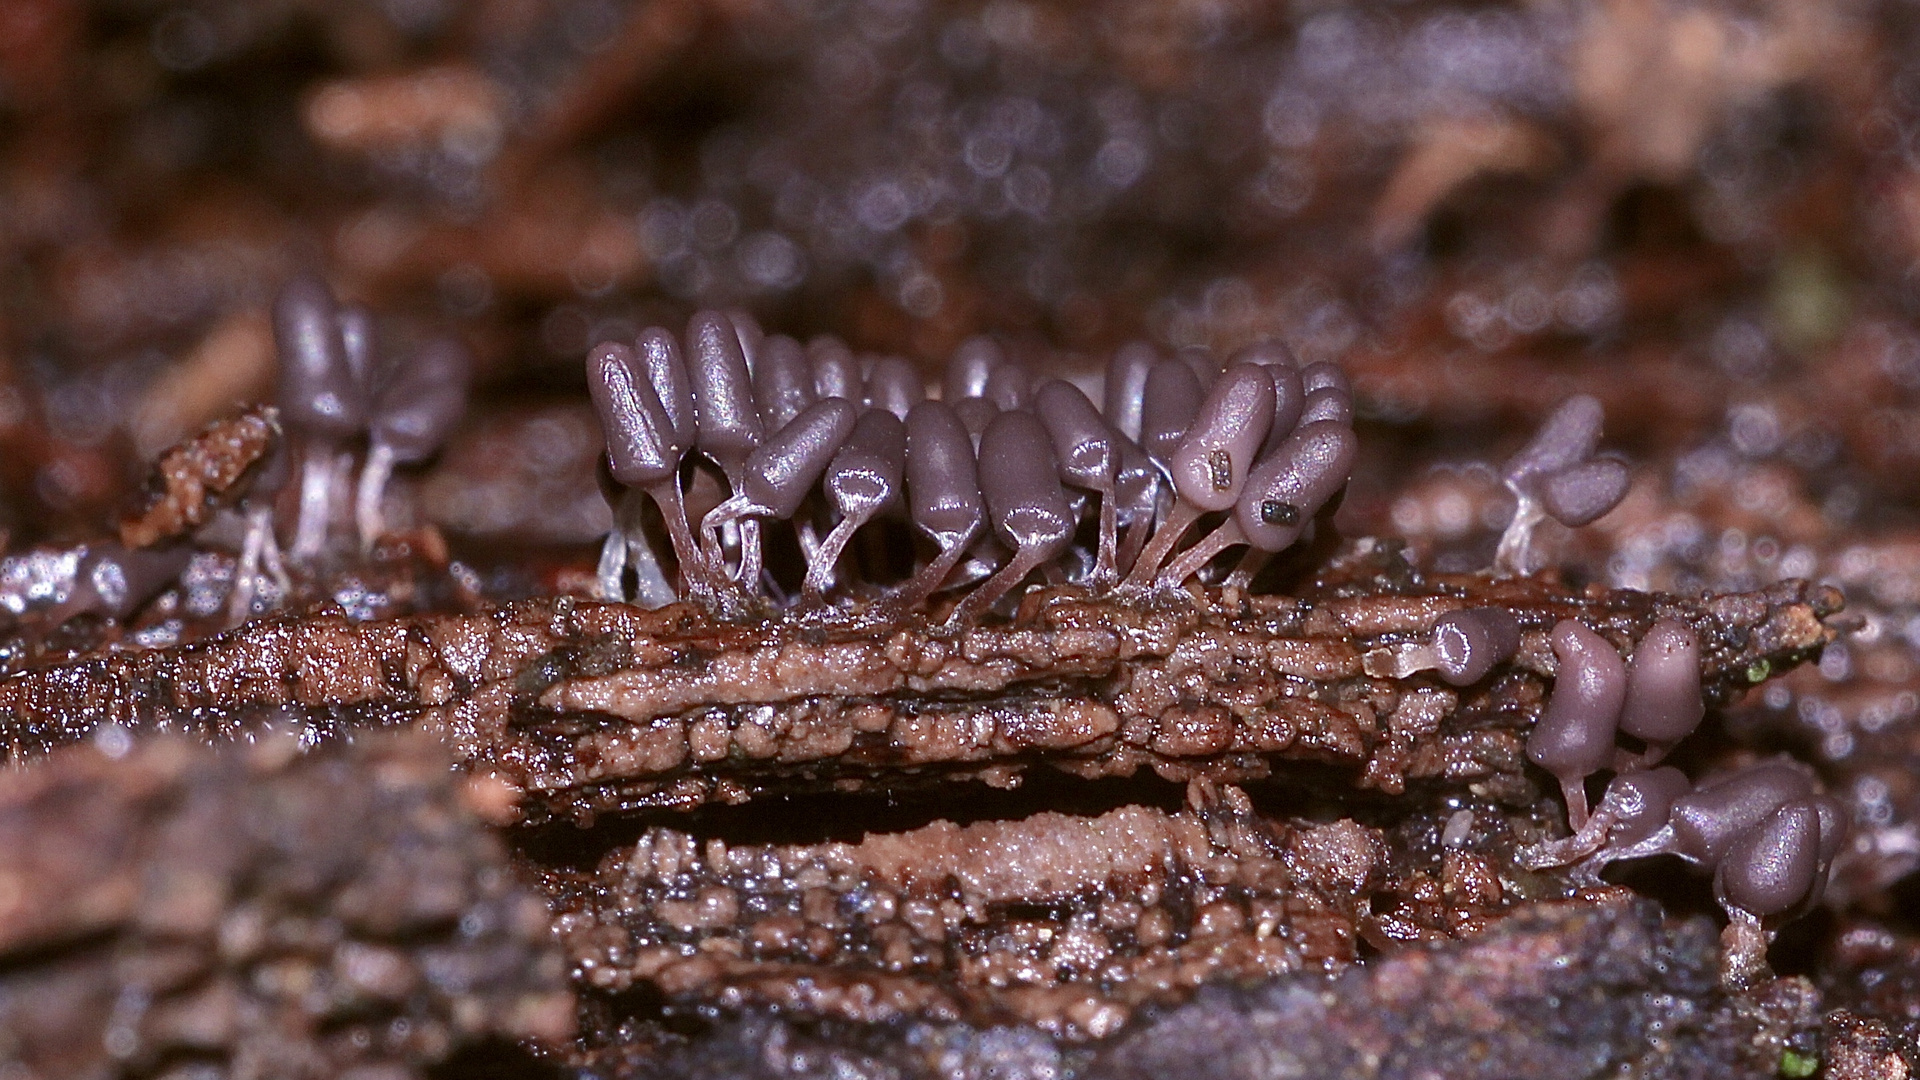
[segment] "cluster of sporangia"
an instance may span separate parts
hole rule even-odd
[[[1284,345],[1265,341],[1237,352],[1222,370],[1203,349],[1163,357],[1146,344],[1122,348],[1108,364],[1101,408],[1071,382],[1034,379],[987,337],[967,341],[947,363],[941,399],[929,401],[917,370],[900,358],[859,358],[837,340],[765,336],[745,314],[702,312],[691,320],[685,347],[664,329],[596,347],[587,361],[589,388],[606,433],[612,477],[624,488],[599,567],[603,596],[622,600],[631,566],[640,603],[657,606],[682,595],[734,612],[794,598],[763,556],[768,521],[789,522],[805,568],[798,589],[800,612],[825,609],[843,554],[857,531],[903,517],[932,543],[895,584],[850,583],[838,595],[864,592],[879,615],[899,614],[964,584],[949,621],[977,620],[1033,573],[1128,597],[1199,580],[1246,587],[1269,558],[1308,535],[1345,486],[1357,451],[1349,384],[1333,363],[1297,364]],[[1561,784],[1573,833],[1522,854],[1532,867],[1571,866],[1589,882],[1611,861],[1672,853],[1714,872],[1716,893],[1735,922],[1756,930],[1815,904],[1846,832],[1846,808],[1817,790],[1808,767],[1783,757],[1694,785],[1677,769],[1657,765],[1704,717],[1699,638],[1685,622],[1660,619],[1627,658],[1587,626],[1569,618],[1550,630],[1559,672],[1525,753]],[[270,506],[298,464],[301,508],[291,555],[310,559],[325,548],[333,496],[361,439],[367,448],[354,504],[363,549],[381,535],[380,498],[393,466],[431,457],[463,412],[472,363],[459,343],[442,338],[401,360],[375,350],[367,309],[339,304],[318,277],[300,277],[284,288],[275,306],[281,418],[293,449],[269,462],[241,505],[250,523],[238,581],[244,591],[261,560],[281,574]],[[1494,573],[1524,573],[1533,529],[1544,518],[1582,526],[1617,506],[1628,486],[1625,463],[1596,454],[1603,416],[1592,397],[1567,400],[1504,471],[1519,508],[1497,552]],[[1471,608],[1441,617],[1429,641],[1397,648],[1388,662],[1395,677],[1431,669],[1456,687],[1476,684],[1517,652],[1522,629],[1504,608]],[[178,573],[182,553],[101,545],[80,565],[74,603],[122,616]],[[643,494],[659,511],[682,585],[670,589],[653,547]],[[709,496],[698,518],[689,515],[688,479]],[[1588,779],[1615,774],[1590,814]]]
[[[465,411],[474,362],[465,346],[455,337],[437,337],[410,354],[378,349],[372,312],[360,304],[339,304],[323,279],[305,274],[292,280],[281,292],[274,307],[274,332],[280,359],[278,397],[280,419],[297,450],[300,478],[299,512],[291,555],[310,559],[325,548],[335,488],[351,465],[354,448],[364,440],[365,456],[354,500],[354,517],[363,551],[372,547],[384,530],[382,497],[395,465],[418,463],[434,455]],[[255,484],[256,502],[272,497],[279,484]]]
[[[351,469],[355,449],[364,443],[365,457],[354,495],[354,516],[363,552],[384,533],[383,498],[394,467],[432,458],[465,412],[473,364],[467,348],[454,337],[436,338],[408,354],[378,348],[372,312],[360,304],[340,304],[322,278],[309,274],[293,278],[277,296],[272,319],[278,356],[277,415],[292,447],[280,443],[252,477],[237,506],[247,525],[228,610],[236,623],[251,616],[254,592],[263,565],[284,595],[292,590],[274,527],[274,504],[297,468],[300,476],[299,510],[290,555],[309,562],[326,550],[336,493]],[[123,620],[172,584],[191,559],[191,545],[172,541],[134,550],[108,540],[87,545],[74,570],[72,586],[49,614],[55,624],[84,612]]]
[[[602,589],[620,597],[622,566],[632,561],[646,602],[671,600],[633,495],[645,491],[663,515],[686,592],[708,600],[780,590],[762,560],[762,520],[792,521],[806,558],[802,603],[820,605],[853,532],[901,506],[937,552],[880,602],[912,606],[942,588],[988,576],[958,602],[952,620],[975,618],[1045,565],[1097,589],[1171,588],[1205,573],[1228,547],[1249,549],[1223,580],[1245,586],[1266,558],[1297,541],[1346,483],[1356,452],[1348,384],[1333,364],[1296,366],[1284,346],[1266,342],[1238,352],[1221,371],[1203,351],[1162,358],[1143,345],[1120,350],[1109,365],[1101,410],[1071,383],[1055,379],[1037,385],[988,338],[969,341],[948,362],[941,400],[926,400],[919,375],[900,359],[860,360],[837,341],[764,337],[746,317],[704,311],[692,319],[685,347],[658,327],[641,334],[635,347],[606,342],[588,360],[589,384],[608,437],[613,477],[628,488],[602,561]],[[1583,876],[1616,859],[1672,852],[1714,871],[1717,894],[1737,920],[1783,915],[1816,901],[1844,833],[1845,813],[1796,762],[1774,761],[1693,788],[1679,770],[1654,767],[1704,716],[1698,638],[1685,623],[1666,618],[1650,629],[1628,660],[1584,624],[1566,619],[1550,631],[1559,670],[1545,711],[1528,739],[1527,756],[1561,782],[1575,836],[1531,851],[1534,866],[1580,863]],[[1603,516],[1626,494],[1625,463],[1595,455],[1603,417],[1592,397],[1566,401],[1504,471],[1519,508],[1495,559],[1500,572],[1524,571],[1532,531],[1545,516],[1575,527]],[[1431,667],[1456,686],[1476,683],[1517,650],[1521,628],[1504,609],[1476,608],[1442,617],[1429,646],[1403,655],[1404,673]],[[682,478],[695,450],[724,475],[730,493],[693,523],[686,514]],[[1605,769],[1616,774],[1597,812],[1588,814],[1586,780]],[[1211,531],[1182,549],[1186,533],[1211,514]],[[1090,552],[1073,544],[1086,519],[1096,539]],[[981,545],[990,525],[1005,551]]]
[[[950,613],[954,623],[977,619],[1035,572],[1127,595],[1200,577],[1229,547],[1247,548],[1236,566],[1215,572],[1245,586],[1269,556],[1297,542],[1347,481],[1357,448],[1347,379],[1332,363],[1298,366],[1283,345],[1265,342],[1237,353],[1223,370],[1204,349],[1164,358],[1145,345],[1121,350],[1109,365],[1102,410],[1070,381],[1037,381],[988,337],[969,340],[948,361],[941,399],[929,401],[917,370],[899,358],[862,359],[831,337],[803,345],[788,337],[766,336],[744,315],[703,312],[692,317],[684,346],[664,329],[648,329],[633,346],[604,342],[588,357],[588,383],[606,433],[612,477],[625,488],[601,563],[601,588],[608,599],[625,597],[624,570],[633,567],[640,602],[659,605],[683,594],[729,610],[793,595],[763,557],[767,522],[789,521],[805,563],[797,594],[805,610],[826,605],[843,554],[859,529],[903,516],[932,543],[932,553],[901,581],[872,593],[880,611],[907,611],[943,589],[972,584]],[[640,492],[658,507],[678,570],[680,589],[669,588],[649,540]],[[706,463],[725,477],[726,495],[694,520],[683,482]],[[1176,547],[1197,522],[1210,530],[1184,550]],[[1084,527],[1092,543],[1075,544]]]
[[[272,318],[278,357],[277,416],[288,438],[262,466],[239,504],[248,524],[229,607],[237,621],[249,615],[259,568],[264,565],[285,593],[290,588],[274,527],[274,504],[297,470],[300,496],[290,557],[309,562],[326,550],[337,490],[344,484],[357,448],[364,443],[365,454],[354,496],[354,518],[362,551],[369,551],[385,530],[382,500],[395,465],[423,462],[435,454],[465,412],[473,365],[471,354],[456,337],[438,337],[408,354],[378,348],[372,312],[361,304],[340,304],[323,279],[309,274],[294,277],[277,296]]]
[[[905,581],[878,595],[883,611],[917,605],[939,590],[979,581],[953,607],[952,622],[977,618],[1036,570],[1125,595],[1210,577],[1245,587],[1268,557],[1298,541],[1346,484],[1356,452],[1349,384],[1334,364],[1297,365],[1283,345],[1269,341],[1241,350],[1221,370],[1204,350],[1164,358],[1144,344],[1121,349],[1108,365],[1101,409],[1063,379],[1038,383],[988,338],[969,340],[948,361],[941,400],[928,400],[916,370],[898,358],[861,359],[836,340],[764,336],[745,315],[705,312],[693,316],[684,346],[660,327],[642,332],[635,345],[603,343],[588,358],[589,387],[607,435],[612,477],[626,488],[600,566],[605,596],[623,598],[623,569],[632,564],[642,603],[673,600],[648,537],[641,491],[659,508],[686,594],[720,605],[785,595],[762,557],[764,521],[790,521],[806,559],[801,604],[823,605],[843,551],[856,530],[902,510],[935,551]],[[1613,860],[1671,852],[1714,871],[1717,894],[1736,921],[1787,915],[1816,902],[1846,829],[1842,805],[1815,791],[1810,771],[1783,758],[1694,786],[1676,769],[1654,767],[1704,716],[1698,638],[1684,622],[1658,621],[1628,659],[1583,623],[1565,619],[1549,635],[1559,668],[1547,706],[1526,743],[1529,758],[1561,782],[1574,835],[1527,853],[1535,867],[1575,864],[1586,879]],[[1572,527],[1592,522],[1622,501],[1630,479],[1624,462],[1596,454],[1603,419],[1598,401],[1582,395],[1566,401],[1504,471],[1518,508],[1496,556],[1496,573],[1524,572],[1532,531],[1546,516]],[[1401,652],[1399,675],[1432,668],[1453,685],[1473,685],[1517,651],[1521,628],[1503,608],[1473,608],[1442,617],[1428,645]],[[725,478],[728,492],[694,521],[682,488],[695,451]],[[1607,770],[1616,774],[1596,812],[1588,813],[1587,779]],[[1234,546],[1248,549],[1231,569],[1214,564]],[[1183,548],[1179,545],[1200,521],[1211,529]],[[1084,528],[1093,534],[1091,550],[1074,542]]]
[[[1817,791],[1808,767],[1784,756],[1694,785],[1678,769],[1656,766],[1704,717],[1699,638],[1688,624],[1668,617],[1655,622],[1626,659],[1604,638],[1575,619],[1558,622],[1548,637],[1559,667],[1544,712],[1527,737],[1526,756],[1560,782],[1574,836],[1534,847],[1522,859],[1535,868],[1576,864],[1575,878],[1590,882],[1613,860],[1674,854],[1714,873],[1716,895],[1736,923],[1791,917],[1817,903],[1846,832],[1848,815],[1842,803]],[[1509,573],[1526,561],[1527,537],[1544,514],[1571,526],[1588,523],[1607,512],[1624,496],[1628,478],[1622,462],[1594,456],[1603,419],[1598,401],[1581,395],[1562,404],[1528,445],[1505,466],[1505,482],[1520,503],[1495,567]],[[1452,685],[1472,685],[1516,652],[1521,629],[1506,610],[1480,607],[1441,617],[1429,645],[1404,655],[1401,670],[1435,669]],[[1595,811],[1589,813],[1586,782],[1604,770],[1615,773]],[[1635,743],[1633,749],[1620,746],[1622,734]]]
[[[1576,874],[1589,881],[1610,861],[1674,853],[1713,872],[1717,896],[1735,920],[1795,915],[1818,900],[1846,832],[1848,812],[1837,800],[1816,792],[1810,769],[1784,756],[1694,785],[1675,767],[1654,767],[1703,717],[1699,643],[1693,630],[1676,619],[1656,621],[1626,661],[1605,639],[1576,621],[1561,621],[1550,634],[1559,669],[1544,713],[1528,737],[1527,757],[1560,780],[1574,836],[1534,848],[1525,858],[1535,868],[1583,862]],[[1588,814],[1586,780],[1605,769],[1616,773],[1596,809]],[[1616,746],[1619,733],[1640,742],[1637,752]]]

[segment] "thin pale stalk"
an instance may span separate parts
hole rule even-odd
[[[972,590],[952,612],[948,625],[958,626],[977,619],[1045,560],[1038,548],[1028,547],[1017,550],[1007,564],[986,581]]]
[[[312,442],[306,448],[300,465],[301,483],[299,507],[294,540],[290,553],[296,559],[306,561],[318,556],[325,547],[330,517],[335,471],[331,444]]]
[[[617,526],[605,535],[596,569],[596,593],[599,599],[608,602],[624,602],[626,598],[622,580],[627,560],[627,541],[622,531]]]
[[[1509,488],[1516,496],[1516,509],[1513,517],[1502,534],[1495,553],[1492,567],[1497,576],[1507,577],[1526,575],[1531,559],[1531,542],[1535,529],[1546,516],[1541,502],[1509,483]]]
[[[1146,548],[1135,561],[1129,575],[1121,586],[1124,590],[1135,591],[1145,590],[1154,579],[1159,568],[1201,513],[1190,503],[1176,501],[1171,512],[1159,526]]]
[[[1128,523],[1123,531],[1116,557],[1116,573],[1123,573],[1136,565],[1140,554],[1153,530],[1153,522],[1151,518],[1145,518]]]
[[[884,610],[897,613],[914,608],[939,589],[958,563],[963,559],[979,530],[977,528],[957,541],[943,548],[937,556],[884,601]]]
[[[1617,749],[1612,767],[1616,774],[1643,770],[1658,765],[1671,751],[1677,745],[1677,741],[1666,741],[1662,742],[1648,742],[1644,750],[1637,753]]]
[[[649,487],[648,493],[658,506],[665,521],[676,558],[680,564],[681,594],[711,595],[718,592],[723,584],[704,556],[688,522],[678,475]]]
[[[1104,589],[1112,585],[1118,577],[1117,562],[1117,511],[1114,488],[1110,485],[1099,493],[1101,501],[1099,527],[1098,553],[1090,578],[1090,583],[1097,589]]]
[[[1541,870],[1569,865],[1587,858],[1603,847],[1616,815],[1604,805],[1590,816],[1583,827],[1570,836],[1556,840],[1544,841],[1516,852],[1516,861],[1529,870]]]
[[[634,604],[649,609],[657,609],[673,602],[679,597],[665,577],[648,536],[644,530],[636,529],[626,535],[627,562],[634,569],[636,584]]]
[[[1249,546],[1248,550],[1243,554],[1239,562],[1223,583],[1224,587],[1231,589],[1247,590],[1251,585],[1252,581],[1268,563],[1275,553]]]
[[[759,592],[764,563],[761,523],[758,519],[750,517],[741,522],[739,528],[740,548],[741,552],[739,570],[736,579],[741,586],[751,592]]]
[[[377,442],[370,448],[357,485],[355,501],[355,519],[363,554],[370,552],[378,539],[385,531],[383,504],[384,493],[391,476],[395,460],[393,448]]]
[[[1195,575],[1220,553],[1232,545],[1246,543],[1246,536],[1234,518],[1228,518],[1211,533],[1180,555],[1156,580],[1159,587],[1177,587],[1188,578]]]
[[[821,543],[818,550],[808,558],[807,570],[803,583],[803,597],[806,604],[818,604],[833,583],[835,566],[845,547],[857,529],[867,521],[867,517],[846,517],[840,521]]]
[[[228,622],[236,625],[245,621],[250,617],[263,544],[261,530],[256,527],[256,517],[249,513],[240,556],[236,564],[228,601]]]
[[[1589,817],[1589,807],[1584,778],[1570,782],[1562,781],[1563,796],[1567,806],[1569,827],[1577,833],[1584,829]]]

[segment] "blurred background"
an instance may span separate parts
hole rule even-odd
[[[1590,530],[1550,537],[1573,579],[1670,590],[1741,589],[1792,575],[1845,587],[1858,629],[1823,659],[1727,714],[1734,740],[1807,754],[1853,802],[1866,839],[1835,895],[1894,935],[1847,937],[1815,919],[1808,948],[1869,950],[1827,969],[1842,983],[1905,947],[1911,872],[1920,864],[1920,651],[1920,280],[1920,9],[1899,0],[1606,0],[1526,3],[930,0],[101,0],[0,0],[0,520],[13,546],[99,535],[160,447],[272,387],[268,301],[287,274],[311,267],[380,313],[393,340],[452,329],[483,358],[476,405],[440,461],[400,480],[401,502],[459,544],[528,549],[591,544],[611,520],[592,479],[599,443],[580,369],[588,345],[713,304],[745,306],[771,330],[908,356],[932,371],[967,334],[996,331],[1035,365],[1086,373],[1129,338],[1229,349],[1265,335],[1346,366],[1355,381],[1366,455],[1341,519],[1349,533],[1396,533],[1441,568],[1482,567],[1510,508],[1491,468],[1566,393],[1593,392],[1608,406],[1608,442],[1637,463],[1629,502]]]
[[[607,522],[584,465],[594,453],[578,369],[590,343],[714,303],[746,306],[771,328],[801,337],[824,332],[933,365],[970,332],[999,331],[1038,362],[1089,369],[1126,338],[1226,347],[1277,334],[1310,359],[1342,359],[1356,378],[1380,458],[1459,445],[1489,453],[1576,386],[1609,403],[1615,437],[1643,455],[1689,452],[1718,435],[1740,463],[1779,461],[1820,484],[1819,513],[1850,523],[1912,490],[1920,452],[1920,342],[1907,327],[1920,242],[1920,189],[1913,161],[1920,83],[1914,12],[1904,3],[1254,3],[1229,0],[937,3],[914,0],[549,0],[163,3],[0,0],[0,485],[15,540],[94,531],[148,456],[271,383],[265,304],[287,273],[313,266],[407,332],[453,328],[483,352],[482,403],[424,490],[424,512],[454,533],[545,542],[588,539]],[[1402,533],[1466,534],[1457,506],[1434,515],[1379,506]]]

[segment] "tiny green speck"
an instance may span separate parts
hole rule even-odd
[[[1770,662],[1765,658],[1754,661],[1749,667],[1746,673],[1748,681],[1753,684],[1760,683],[1767,678],[1771,670]]]
[[[1812,1076],[1818,1071],[1820,1064],[1819,1056],[1788,1049],[1783,1051],[1778,1068],[1778,1074],[1783,1077],[1799,1080]]]

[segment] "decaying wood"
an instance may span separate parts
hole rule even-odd
[[[1351,821],[1291,822],[1261,815],[1242,790],[1196,782],[1179,813],[1131,804],[1095,816],[1053,812],[960,825],[942,819],[909,831],[869,833],[856,842],[797,845],[734,845],[658,827],[605,855],[593,871],[550,870],[543,883],[556,904],[558,937],[586,989],[618,994],[642,983],[677,1001],[740,1009],[773,1008],[788,1016],[869,1023],[905,1019],[1032,1024],[1068,1041],[1109,1036],[1143,1005],[1176,1005],[1205,983],[1257,981],[1292,972],[1334,970],[1357,959],[1363,938],[1380,945],[1478,933],[1530,900],[1565,895],[1564,882],[1542,878],[1503,886],[1501,871],[1515,833],[1498,813],[1477,813],[1473,850],[1430,843],[1438,823],[1388,831]]]
[[[0,683],[0,724],[13,757],[77,740],[101,725],[223,733],[261,724],[416,724],[439,732],[464,760],[512,788],[526,819],[749,800],[760,793],[907,785],[969,777],[1007,786],[1038,764],[1086,777],[1131,775],[1145,766],[1170,779],[1247,780],[1265,775],[1279,759],[1336,765],[1360,786],[1397,794],[1411,780],[1437,780],[1494,793],[1524,791],[1522,743],[1555,665],[1545,633],[1559,618],[1579,618],[1626,652],[1657,617],[1685,619],[1702,639],[1707,693],[1718,701],[1814,653],[1835,634],[1824,619],[1840,606],[1835,591],[1789,580],[1759,592],[1689,599],[1471,575],[1424,577],[1378,552],[1368,570],[1300,598],[1193,592],[1135,604],[1064,589],[1030,593],[1014,621],[952,630],[919,621],[875,622],[862,612],[724,623],[684,603],[655,611],[563,597],[526,601],[474,615],[431,614],[356,623],[327,611],[257,621],[213,639],[169,649],[107,654],[20,674]],[[1483,604],[1507,607],[1526,629],[1518,657],[1478,685],[1459,692],[1425,673],[1392,678],[1366,657],[1425,635],[1443,612]]]

